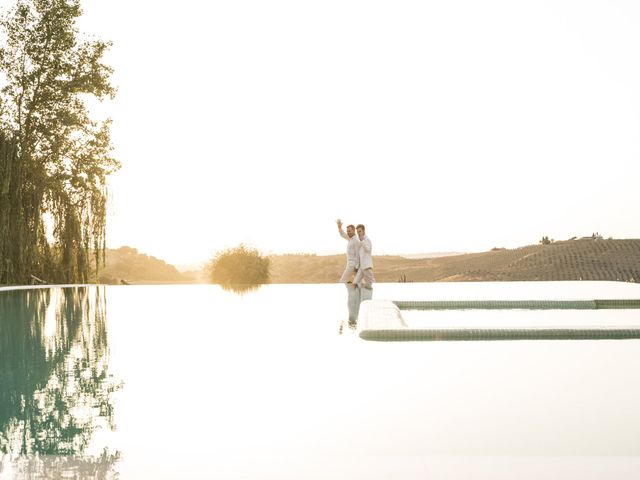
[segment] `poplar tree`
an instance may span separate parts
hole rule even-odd
[[[79,0],[20,0],[2,17],[0,27],[3,38],[0,47],[0,235],[0,283],[26,283],[32,274],[51,282],[75,283],[92,281],[104,257],[108,175],[120,167],[112,155],[110,120],[98,121],[92,119],[86,103],[92,98],[102,100],[113,97],[115,90],[110,81],[112,70],[102,59],[111,42],[86,38],[80,34],[75,22],[82,14]]]

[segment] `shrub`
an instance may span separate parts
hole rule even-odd
[[[270,275],[270,259],[261,255],[258,251],[242,244],[236,247],[217,252],[207,266],[207,272],[212,283],[224,285],[256,285],[266,283]]]

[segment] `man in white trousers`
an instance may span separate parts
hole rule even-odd
[[[366,235],[364,225],[360,224],[356,227],[357,236],[356,234],[358,247],[359,267],[354,282],[357,286],[372,289],[372,285],[375,281],[373,274],[372,245],[370,239]]]
[[[355,234],[356,229],[355,229],[354,225],[347,225],[346,234],[342,228],[342,223],[341,219],[337,219],[336,221],[340,235],[348,241],[346,255],[347,253],[347,264],[343,273],[340,279],[340,283],[351,283],[351,278],[358,271],[359,263],[359,257],[358,253],[359,249],[359,242]]]

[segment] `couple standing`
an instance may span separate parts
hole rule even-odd
[[[360,224],[356,227],[353,225],[348,225],[345,232],[342,228],[342,221],[339,219],[336,221],[340,235],[348,241],[347,250],[347,265],[339,281],[346,284],[352,283],[360,287],[371,289],[374,281],[373,270],[372,249],[371,240],[366,236],[364,225]],[[351,278],[355,275],[355,278]]]

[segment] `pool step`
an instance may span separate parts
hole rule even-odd
[[[421,301],[392,301],[400,310],[454,310],[477,309],[517,309],[540,310],[576,309],[580,310],[605,309],[640,309],[640,299],[596,299],[592,300],[443,300]]]
[[[451,309],[479,309],[486,308],[495,309],[499,308],[516,309],[548,309],[552,304],[554,309],[563,308],[632,308],[627,300],[606,300],[604,304],[598,304],[599,300],[589,301],[558,301],[563,304],[579,305],[582,307],[558,307],[558,302],[540,301],[500,301],[496,302],[486,301],[470,302],[454,301],[394,302],[386,300],[367,300],[361,303],[358,321],[359,335],[363,340],[382,341],[467,341],[480,340],[484,341],[495,340],[605,340],[640,339],[640,327],[634,328],[616,326],[608,327],[575,327],[571,328],[561,327],[556,328],[542,327],[518,328],[412,328],[407,325],[402,316],[400,308],[410,309],[441,310],[447,305]],[[592,307],[585,307],[588,302]]]
[[[640,329],[620,328],[540,328],[518,329],[505,328],[477,329],[466,328],[448,329],[437,328],[431,329],[407,329],[368,329],[360,331],[360,337],[366,340],[377,341],[485,341],[512,340],[607,340],[640,339]]]

